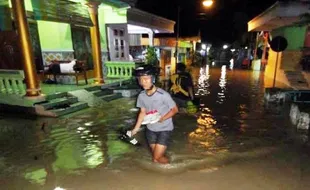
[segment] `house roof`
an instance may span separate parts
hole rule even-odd
[[[135,8],[129,8],[127,12],[127,23],[133,25],[141,26],[144,27],[149,28],[155,32],[156,33],[172,33],[174,32],[174,28],[175,22],[171,20],[152,14]]]
[[[95,0],[95,1],[99,2],[113,6],[118,8],[122,8],[129,7],[133,5],[132,2],[134,1],[130,0],[121,0],[123,1],[117,0]],[[90,1],[94,1],[94,0],[87,0]]]
[[[269,31],[285,26],[291,25],[301,20],[301,15],[302,15],[306,13],[310,13],[309,8],[309,3],[305,2],[297,1],[299,2],[280,2],[278,1],[270,7],[260,14],[248,22],[248,31]]]
[[[193,36],[195,35],[191,36],[185,36],[183,35],[179,37],[180,40],[185,41],[197,41],[201,40],[201,37],[199,35]],[[157,34],[153,37],[158,38],[176,38],[176,33],[169,34],[165,33],[161,33],[163,34]]]

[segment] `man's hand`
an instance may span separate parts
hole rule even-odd
[[[140,130],[135,128],[131,131],[131,135],[134,136],[136,134],[138,134],[136,133]]]
[[[159,122],[162,122],[172,117],[177,113],[178,113],[178,107],[176,106],[174,107],[165,115],[160,118]]]
[[[161,124],[164,120],[164,117],[162,116],[159,121]]]

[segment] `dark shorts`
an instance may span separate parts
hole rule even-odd
[[[166,146],[168,146],[170,139],[170,137],[172,133],[172,131],[163,131],[155,132],[148,129],[146,129],[146,138],[149,144],[158,144]]]

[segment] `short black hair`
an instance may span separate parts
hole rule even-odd
[[[179,71],[185,71],[186,69],[186,65],[182,62],[180,62],[176,64],[176,70]]]

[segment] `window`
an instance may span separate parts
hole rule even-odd
[[[108,25],[108,32],[109,48],[111,61],[122,60],[129,60],[129,54],[127,26],[126,24],[112,24]]]

